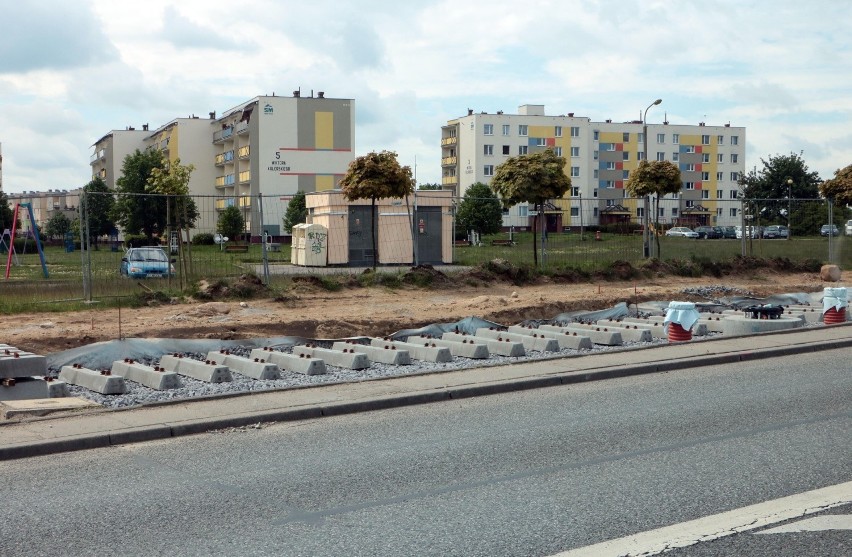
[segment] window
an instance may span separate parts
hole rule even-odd
[[[731,190],[730,193],[730,199],[738,199],[738,191],[736,190]]]
[[[691,163],[685,165],[685,170],[689,172],[694,172],[695,170],[695,164],[691,164]]]
[[[528,205],[519,205],[518,208],[519,216],[522,217],[527,217],[528,215],[528,209],[529,211]]]
[[[731,139],[731,145],[738,145],[738,136],[731,136],[730,141]]]
[[[644,208],[642,207],[638,207],[636,210],[636,216],[639,217],[643,217],[644,215]]]
[[[597,207],[594,207],[593,210],[593,217],[598,217],[599,215],[599,211]]]
[[[695,183],[693,182],[685,182],[684,185],[684,189],[689,190],[694,190],[695,188]]]
[[[598,160],[599,158],[599,151],[595,150],[593,153],[593,158],[594,160]]]
[[[672,152],[672,161],[675,162],[679,162],[679,154],[678,152],[674,152],[673,154]]]
[[[622,171],[623,175],[623,180],[627,180],[629,177],[629,170],[624,170]]]
[[[710,143],[710,136],[708,135],[702,135],[701,137],[702,145],[709,145]]]
[[[518,149],[518,154],[521,155],[526,155],[528,152],[528,146],[526,145],[520,145]]]
[[[599,139],[599,130],[594,130],[593,133],[593,139],[594,141],[598,141]]]
[[[622,154],[622,160],[627,161],[628,161],[630,157],[630,153],[627,151],[623,151]]]
[[[554,131],[554,137],[562,137],[562,126],[555,126]]]
[[[494,166],[492,165],[485,165],[484,168],[484,175],[487,176],[493,176],[494,170]]]
[[[528,126],[526,125],[519,125],[518,128],[518,134],[521,136],[527,136],[528,134]]]
[[[603,186],[606,188],[614,188],[614,181],[610,180],[606,180],[605,182],[604,180]]]
[[[547,142],[546,138],[535,138],[536,146],[546,146]]]
[[[690,146],[686,146],[685,151],[687,153],[695,153],[695,146],[689,145]]]
[[[730,162],[733,164],[737,164],[738,162],[738,154],[731,154],[730,157]]]
[[[656,156],[656,160],[659,161],[664,161],[665,159],[665,153],[663,152],[657,152]]]
[[[624,132],[623,135],[623,142],[629,142],[630,140],[630,136],[629,132]]]
[[[676,217],[678,214],[678,210],[677,208],[673,208],[672,207],[671,212],[672,217]]]
[[[490,156],[493,155],[493,145],[489,144],[485,144],[484,147],[484,153],[482,153],[486,156]]]
[[[685,207],[690,208],[694,207],[695,205],[695,201],[693,200],[685,200]]]
[[[658,133],[657,136],[657,143],[660,144],[664,144],[665,142],[665,134],[663,133]]]
[[[641,133],[641,132],[637,134],[637,141],[640,143],[644,143],[645,139],[644,133]]]
[[[718,135],[717,138],[717,144],[719,145],[723,145],[724,143],[724,136],[720,135]]]
[[[606,146],[606,151],[615,151],[615,144],[611,143],[607,144],[605,144]]]
[[[593,198],[597,198],[598,196],[598,190],[599,189],[595,188],[593,190]]]
[[[637,159],[638,161],[645,160],[645,153],[643,152],[637,152]],[[628,153],[624,151],[624,155],[628,155]],[[629,157],[625,157],[624,160],[628,160]]]
[[[672,140],[674,144],[679,144],[679,134],[673,134],[672,136]]]
[[[570,216],[573,217],[579,217],[579,208],[577,207],[571,207],[570,212]]]
[[[599,173],[598,169],[594,169],[593,174],[593,178],[597,180],[599,177]]]
[[[580,135],[580,128],[575,126],[572,126],[570,130],[570,136],[573,137],[579,137]],[[596,134],[595,139],[597,139],[597,131]]]
[[[702,153],[702,162],[705,163],[710,163],[710,154],[708,153]]]
[[[701,175],[701,180],[704,181],[709,181],[710,177],[709,176],[709,172],[702,172]]]
[[[719,199],[723,199],[723,190],[719,189],[717,192],[716,198]]]
[[[723,181],[723,172],[717,172],[716,174],[716,178],[717,182],[719,182]]]
[[[615,162],[604,162],[605,165],[604,169],[607,170],[614,170],[616,169],[616,165]]]
[[[658,207],[658,213],[659,217],[664,217],[665,215],[665,208],[663,207]]]
[[[718,217],[722,217],[723,215],[723,209],[721,208],[717,208],[716,212],[716,216]]]
[[[502,154],[505,155],[510,155],[510,146],[508,145],[503,145],[502,148]]]
[[[503,124],[502,127],[502,135],[505,136],[509,136],[510,134],[510,125],[508,124]]]
[[[702,199],[709,199],[709,190],[701,190],[702,195]]]
[[[483,131],[484,135],[493,135],[493,124],[484,124],[483,128],[484,132]]]
[[[554,147],[554,154],[561,157],[562,155],[562,147],[558,146],[556,147]]]
[[[572,186],[571,189],[571,196],[574,197],[579,197],[580,193],[580,188],[577,186]]]
[[[739,173],[737,172],[732,172],[730,173],[731,181],[733,182],[737,182],[739,179]]]
[[[607,199],[606,201],[606,205],[607,207],[611,207],[615,205],[616,204],[614,199]]]
[[[578,147],[571,147],[571,157],[579,157],[580,155],[580,148]]]
[[[717,163],[718,163],[722,164],[724,161],[724,155],[720,153],[718,154],[717,155]]]
[[[738,209],[736,208],[730,208],[729,211],[729,216],[732,217],[737,217],[738,215]]]

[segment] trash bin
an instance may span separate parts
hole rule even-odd
[[[836,324],[846,322],[846,309],[848,305],[848,295],[846,287],[824,287],[823,304],[824,304],[823,315],[823,320],[824,324]]]
[[[669,305],[664,322],[664,327],[667,331],[669,342],[684,341],[688,341],[692,339],[691,329],[699,318],[699,313],[695,308],[695,304],[691,302],[680,302],[672,301]]]

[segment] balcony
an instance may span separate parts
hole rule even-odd
[[[239,172],[239,183],[243,184],[244,183],[249,182],[251,178],[251,172],[250,170],[247,170]]]
[[[455,166],[457,163],[457,157],[453,156],[451,157],[445,157],[441,159],[441,165],[444,166]]]
[[[446,176],[442,178],[442,185],[457,185],[458,183],[458,177],[454,176]]]
[[[90,164],[91,164],[99,160],[101,160],[105,159],[105,151],[106,150],[102,149],[91,155],[90,160]]]
[[[243,209],[250,209],[251,207],[251,197],[249,196],[243,196],[239,197],[239,207]]]
[[[231,138],[234,130],[233,126],[230,126],[218,131],[213,133],[213,143],[221,143]]]
[[[242,135],[246,133],[248,133],[248,121],[240,121],[236,126],[235,130],[238,135]]]
[[[457,137],[448,137],[446,138],[442,138],[441,143],[442,146],[453,145],[457,144]]]
[[[234,198],[219,198],[215,200],[215,210],[222,210],[228,207],[231,207],[235,205]]]
[[[222,166],[228,163],[233,162],[234,158],[234,152],[235,151],[231,150],[226,152],[215,155],[215,164],[218,166]]]
[[[240,147],[237,152],[237,155],[239,159],[246,159],[249,157],[250,153],[250,147],[251,146],[247,145],[246,146]]]
[[[229,175],[220,176],[215,179],[215,183],[216,187],[224,187],[233,186],[235,182],[235,178],[234,174],[227,174]]]

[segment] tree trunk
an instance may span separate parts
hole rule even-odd
[[[376,226],[375,198],[371,198],[371,236],[373,251],[373,270],[375,271],[377,267],[377,251]]]
[[[534,267],[538,269],[538,253],[537,234],[537,230],[539,214],[536,214],[534,217],[533,228],[533,240],[534,262]],[[534,203],[534,210],[539,206]]]

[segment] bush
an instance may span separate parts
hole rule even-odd
[[[149,245],[149,242],[146,236],[142,234],[126,234],[124,240],[125,246],[129,248],[134,247],[143,247]]]
[[[214,235],[210,233],[197,233],[192,238],[192,245],[214,245]]]

